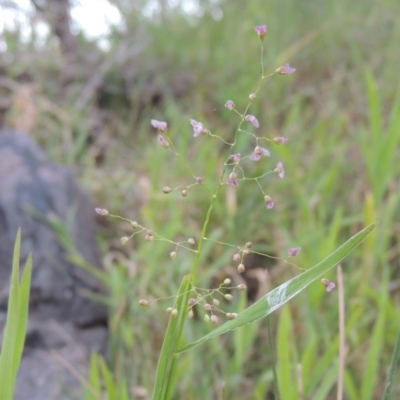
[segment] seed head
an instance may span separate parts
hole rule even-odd
[[[280,162],[279,161],[275,169],[274,168],[274,172],[278,173],[279,177],[282,179],[284,178],[285,174],[284,167],[283,169],[283,164]]]
[[[246,248],[250,249],[253,245],[252,242],[247,242],[246,244]]]
[[[254,100],[256,98],[256,94],[252,93],[249,95],[249,99],[252,100]]]
[[[213,302],[214,306],[218,307],[220,304],[220,303],[217,299],[213,299]]]
[[[228,185],[236,186],[239,185],[238,181],[236,180],[237,176],[235,172],[231,172],[233,173],[229,174],[229,178],[226,182],[227,186]],[[232,179],[233,177],[235,179]],[[232,178],[231,177],[232,175]]]
[[[191,319],[193,318],[194,314],[193,310],[189,310],[188,314],[188,318]]]
[[[108,215],[108,210],[106,209],[99,208],[95,208],[95,212],[98,214],[103,216]]]
[[[224,296],[226,300],[230,301],[234,298],[233,297],[232,295],[228,293],[229,294],[225,294]]]
[[[248,287],[244,284],[239,284],[237,287],[238,290],[246,290],[247,288]]]
[[[238,273],[240,274],[244,272],[245,271],[245,267],[243,263],[240,263],[237,268]]]
[[[210,304],[206,303],[205,303],[203,307],[205,311],[209,312],[210,310],[211,312],[212,306]]]
[[[210,318],[208,314],[205,314],[203,319],[204,321],[204,322],[208,323],[210,320]]]
[[[196,177],[196,181],[199,185],[203,183],[204,179],[203,177]]]
[[[154,240],[154,236],[152,235],[147,234],[145,237],[145,240],[148,242],[153,242]]]
[[[259,128],[259,123],[255,116],[249,114],[245,116],[245,120],[250,123],[256,128]]]
[[[246,249],[242,250],[243,257],[244,256],[245,256],[249,254],[249,250],[247,249]]]
[[[239,262],[241,259],[241,255],[239,253],[235,253],[237,254],[234,254],[232,258],[234,262]]]
[[[226,183],[230,185],[236,186],[238,185],[237,178],[237,174],[235,172],[231,172],[228,179]]]
[[[191,245],[194,245],[195,244],[195,240],[193,238],[189,238],[187,242]]]
[[[137,229],[139,226],[138,222],[136,221],[132,221],[131,224],[132,228]]]
[[[196,303],[196,299],[192,298],[190,298],[188,302],[189,306],[194,306]]]
[[[217,315],[212,315],[211,318],[211,322],[215,324],[217,324],[219,321],[219,319]]]
[[[288,255],[292,257],[297,255],[301,250],[301,247],[295,247],[297,248],[292,248],[288,250]]]
[[[162,132],[166,132],[167,130],[167,123],[162,121],[157,121],[159,120],[152,119],[151,121],[151,125],[157,129]]]
[[[166,312],[170,314],[173,310],[173,308],[172,307],[168,307],[166,310]]]
[[[332,282],[325,278],[323,278],[322,280],[321,278],[321,283],[326,287],[326,291],[329,292],[330,292],[336,287],[335,283]]]
[[[235,105],[233,101],[229,100],[228,100],[225,105],[225,107],[227,107],[231,112],[235,107]]]
[[[286,144],[288,142],[288,138],[282,136],[278,136],[273,139],[275,143],[279,145]]]
[[[177,253],[175,251],[171,251],[169,255],[172,260],[174,260],[176,257]]]
[[[202,123],[197,121],[193,119],[190,119],[190,122],[193,128],[193,136],[196,137],[200,136],[201,135],[208,134],[209,132],[204,126]]]
[[[230,154],[229,160],[233,161],[232,162],[237,164],[240,160],[241,154],[239,153],[231,155]]]
[[[269,195],[266,195],[264,198],[265,203],[267,207],[267,209],[272,209],[274,207],[274,203],[272,199]]]
[[[276,71],[278,74],[285,75],[293,74],[296,70],[296,69],[291,67],[287,62],[284,66],[279,67]]]
[[[187,197],[188,193],[188,190],[184,189],[181,193],[182,197]]]
[[[223,283],[226,285],[227,285],[231,284],[231,279],[227,278],[226,278]]]
[[[266,25],[257,25],[259,26],[254,26],[254,29],[261,40],[263,41],[267,33],[267,29]]]
[[[129,238],[127,237],[121,237],[121,238],[120,240],[122,245],[125,245],[129,240]]]
[[[165,187],[164,186],[162,190],[163,192],[163,193],[167,194],[171,192],[172,190],[170,187],[166,186]]]
[[[266,149],[262,147],[258,146],[256,146],[253,152],[250,157],[251,160],[256,161],[260,160],[261,156],[265,156],[268,157],[270,156],[270,152]]]
[[[148,300],[144,299],[140,299],[139,301],[139,305],[143,306],[147,306],[149,304]]]
[[[178,310],[176,308],[172,310],[171,313],[171,317],[175,318],[175,316],[176,318],[178,314]]]
[[[232,320],[235,319],[236,315],[233,313],[226,313],[226,317],[228,320]]]
[[[169,142],[160,134],[159,133],[157,140],[158,138],[158,141],[161,147],[166,148],[170,147],[169,146]]]

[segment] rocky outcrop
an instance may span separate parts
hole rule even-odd
[[[87,262],[99,268],[100,262],[95,239],[94,211],[87,194],[78,184],[71,170],[49,162],[44,153],[27,135],[3,130],[0,134],[0,336],[5,322],[13,246],[17,230],[20,226],[22,231],[21,256],[21,265],[23,265],[29,253],[33,255],[33,265],[29,317],[26,344],[16,387],[15,400],[38,400],[63,399],[66,392],[70,397],[74,389],[80,390],[76,375],[85,372],[85,365],[89,352],[105,350],[107,310],[85,297],[85,290],[98,292],[102,290],[98,282],[89,274],[69,262],[65,251],[60,244],[59,237],[49,222],[55,220],[63,224],[77,250]]]

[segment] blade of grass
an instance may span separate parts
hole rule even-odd
[[[282,311],[279,318],[276,343],[277,353],[277,373],[279,389],[282,398],[286,400],[294,399],[296,391],[294,391],[295,385],[288,385],[287,382],[293,382],[294,372],[293,366],[292,351],[290,344],[292,341],[291,332],[292,328],[292,324],[290,312],[287,307],[283,307]]]
[[[395,372],[396,372],[400,356],[400,330],[399,333],[397,337],[395,347],[393,353],[390,367],[386,382],[386,383],[383,395],[382,400],[390,400],[391,396],[391,391]]]
[[[30,254],[27,259],[21,280],[20,284],[19,299],[20,300],[19,305],[20,306],[19,313],[19,327],[17,332],[16,343],[15,357],[14,362],[15,369],[14,373],[16,378],[17,371],[21,360],[22,354],[23,349],[25,341],[26,327],[28,318],[29,306],[29,299],[31,278],[32,268],[32,258]]]
[[[101,392],[100,378],[99,373],[98,362],[98,356],[94,353],[92,353],[90,361],[89,374],[89,381],[91,389],[90,391],[86,386],[85,388],[86,394],[85,398],[89,400],[97,400],[99,395]]]
[[[272,370],[273,381],[273,385],[274,393],[276,397],[276,400],[281,400],[281,396],[279,386],[277,370],[276,365],[276,358],[274,346],[271,316],[267,316],[268,334],[268,348],[271,360]]]
[[[173,356],[177,349],[180,336],[180,331],[184,322],[185,316],[185,312],[189,294],[190,282],[190,276],[186,275],[183,279],[180,287],[178,293],[174,308],[178,310],[178,315],[176,318],[170,317],[166,333],[164,339],[157,368],[155,383],[153,393],[153,400],[161,400],[165,399],[168,391],[171,391],[173,377],[176,366],[176,356]]]
[[[377,314],[378,316],[372,334],[366,358],[365,366],[361,388],[361,398],[364,400],[368,400],[373,398],[374,390],[374,386],[379,375],[378,373],[381,350],[383,345],[385,328],[387,302],[389,301],[387,288],[389,276],[385,268],[384,277],[381,284],[379,307]]]
[[[179,349],[179,352],[185,352],[195,347],[208,340],[267,316],[298,294],[314,281],[322,276],[329,270],[336,265],[364,240],[364,239],[374,228],[376,224],[372,224],[356,234],[335,251],[318,264],[288,281],[271,291],[241,313],[233,320],[227,322],[196,341],[189,344]]]
[[[113,376],[106,364],[101,356],[99,356],[98,359],[98,363],[100,367],[102,374],[105,386],[106,392],[108,396],[109,399],[117,399],[117,389],[113,379]]]
[[[15,382],[22,354],[25,338],[27,318],[28,318],[29,296],[31,273],[31,258],[29,255],[20,284],[19,279],[19,262],[21,239],[21,233],[18,229],[15,242],[13,255],[11,279],[7,316],[0,356],[0,399],[5,400],[12,400],[14,391]]]
[[[15,242],[13,257],[12,268],[11,281],[7,313],[7,317],[2,344],[0,359],[0,398],[3,400],[11,400],[13,396],[14,386],[14,365],[15,359],[14,354],[16,346],[16,336],[18,331],[19,311],[19,287],[18,283],[20,246],[21,234],[20,230],[18,230]]]

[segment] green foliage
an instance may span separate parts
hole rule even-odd
[[[89,369],[89,378],[88,382],[84,382],[84,389],[83,400],[97,400],[101,399],[116,400],[128,400],[129,398],[126,384],[124,380],[116,379],[101,356],[92,353]]]
[[[26,326],[28,317],[29,297],[30,284],[32,268],[32,261],[30,256],[28,257],[21,279],[19,279],[19,262],[21,238],[21,233],[19,229],[16,237],[14,249],[10,287],[9,299],[6,324],[4,329],[0,355],[0,398],[3,400],[12,400],[13,396],[16,378],[22,354],[25,338]]]
[[[345,373],[345,399],[379,398],[385,389],[386,369],[397,341],[399,307],[398,272],[400,205],[398,151],[399,137],[399,91],[398,78],[400,26],[397,22],[400,3],[394,0],[353,2],[342,0],[326,2],[284,0],[279,2],[255,0],[243,7],[243,1],[232,0],[207,7],[201,16],[188,16],[176,10],[149,20],[136,10],[123,12],[127,32],[123,35],[113,31],[110,52],[102,52],[80,36],[83,52],[99,60],[94,69],[101,78],[100,90],[92,90],[84,79],[77,79],[70,88],[59,89],[60,58],[40,47],[24,44],[14,35],[5,36],[15,60],[7,68],[7,76],[15,85],[2,90],[9,99],[18,93],[18,77],[28,73],[39,88],[33,96],[37,119],[30,131],[54,161],[72,165],[99,205],[134,220],[141,214],[147,224],[167,237],[199,237],[207,199],[199,189],[185,199],[161,194],[161,186],[187,182],[187,168],[166,153],[154,153],[154,139],[149,133],[149,119],[165,117],[171,124],[170,134],[180,153],[189,155],[193,168],[211,182],[216,180],[215,165],[222,162],[217,144],[199,140],[193,145],[187,119],[193,117],[209,121],[214,132],[229,138],[237,122],[222,105],[230,98],[240,106],[246,102],[258,71],[257,45],[249,33],[255,23],[268,23],[265,62],[268,72],[288,60],[298,69],[292,80],[275,80],[266,86],[253,110],[267,134],[289,136],[288,146],[274,148],[275,156],[284,162],[287,177],[271,186],[279,212],[272,214],[255,212],[259,195],[245,185],[239,186],[235,197],[225,190],[215,208],[208,235],[210,239],[239,244],[251,239],[255,250],[279,256],[292,244],[303,247],[298,259],[298,266],[314,265],[363,227],[379,220],[377,227],[343,263],[345,273],[347,362]],[[166,243],[149,244],[135,241],[122,248],[114,237],[117,230],[121,237],[130,232],[130,224],[109,224],[99,233],[107,272],[102,278],[109,286],[111,369],[128,377],[129,394],[142,387],[150,393],[168,318],[159,315],[165,304],[140,309],[136,300],[144,296],[167,297],[177,292],[183,275],[187,273],[192,258],[182,253],[173,262],[166,257],[171,249]],[[273,392],[273,371],[266,326],[261,321],[210,341],[183,356],[173,385],[177,399],[220,398],[222,382],[226,399],[265,398]],[[338,345],[336,293],[327,296],[321,285],[309,285],[284,312],[277,310],[271,322],[292,341],[286,350],[284,341],[276,335],[277,365],[280,377],[297,377],[295,367],[285,372],[279,358],[290,356],[291,362],[301,364],[305,399],[335,399]],[[254,286],[248,304],[296,276],[298,272],[277,261],[253,259],[247,278]],[[230,251],[205,241],[200,262],[198,285],[209,288],[223,275],[232,274]],[[190,344],[211,331],[199,318],[187,323],[182,333],[183,341]],[[391,399],[400,397],[399,380],[394,366],[390,369]],[[24,119],[15,111],[7,114],[7,125],[15,126]],[[243,310],[242,298],[233,300],[230,311]],[[210,155],[216,145],[218,154],[211,162]],[[93,120],[99,122],[88,139]],[[93,106],[100,106],[101,114],[93,114]],[[89,96],[81,103],[81,94]]]

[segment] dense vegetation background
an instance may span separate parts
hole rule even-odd
[[[252,110],[267,135],[289,137],[289,145],[274,148],[272,161],[283,160],[287,178],[270,182],[276,205],[274,212],[264,212],[259,193],[251,184],[239,186],[234,196],[228,189],[216,208],[208,237],[240,245],[251,240],[260,251],[282,257],[290,246],[302,246],[297,263],[304,268],[312,266],[366,224],[379,220],[378,228],[357,251],[343,263],[345,277],[347,361],[345,384],[347,400],[380,399],[397,332],[400,328],[399,218],[400,62],[400,3],[396,0],[335,1],[329,2],[285,0],[222,1],[198,0],[191,12],[183,11],[189,2],[110,0],[119,11],[122,21],[100,39],[89,39],[69,17],[69,1],[34,0],[28,23],[4,30],[0,45],[0,126],[19,129],[33,136],[53,161],[73,167],[82,184],[91,192],[97,206],[136,220],[170,238],[198,237],[207,205],[207,195],[198,189],[185,198],[163,195],[160,188],[188,182],[185,166],[165,152],[156,151],[156,138],[148,120],[152,118],[168,121],[174,142],[208,181],[216,180],[223,160],[214,142],[193,142],[188,118],[203,120],[217,135],[235,130],[238,120],[223,106],[229,98],[242,108],[260,75],[259,43],[252,26],[265,23],[269,26],[265,49],[265,62],[268,72],[289,61],[298,70],[291,77],[272,77],[260,92]],[[180,253],[176,260],[168,259],[169,246],[132,240],[122,247],[119,238],[131,234],[130,225],[102,219],[99,234],[111,294],[104,300],[110,307],[110,363],[118,379],[125,375],[134,398],[145,398],[150,392],[167,319],[163,310],[171,304],[167,301],[144,310],[138,306],[138,299],[172,296],[189,267],[191,254]],[[272,317],[279,382],[292,382],[281,387],[283,399],[335,399],[338,342],[337,293],[327,294],[321,284],[314,285]],[[177,399],[219,398],[223,385],[228,399],[261,399],[272,398],[272,374],[265,321],[208,343],[186,355],[176,389]],[[250,290],[231,303],[234,311],[298,273],[297,269],[270,259],[252,257],[244,277]],[[202,287],[209,287],[227,276],[241,282],[231,264],[232,251],[224,246],[208,246],[201,271]],[[200,320],[187,323],[186,337],[194,339],[211,328]],[[2,7],[15,7],[12,1],[2,2]],[[393,394],[400,396],[399,380]],[[42,27],[48,27],[48,35],[40,34]],[[297,394],[301,382],[303,398]]]

